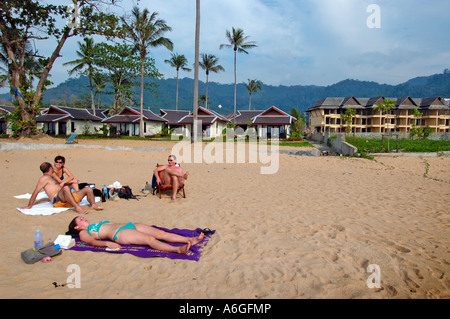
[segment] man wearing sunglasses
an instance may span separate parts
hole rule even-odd
[[[184,184],[185,180],[188,178],[189,172],[183,173],[182,169],[176,162],[176,158],[173,154],[168,157],[168,165],[162,165],[157,167],[154,171],[154,175],[156,179],[158,185],[164,184],[162,185],[172,185],[173,191],[172,196],[172,200],[176,200],[176,196],[178,191],[179,184]],[[163,181],[161,181],[158,172],[162,171]]]

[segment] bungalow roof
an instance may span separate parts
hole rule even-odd
[[[161,114],[161,117],[167,120],[167,124],[172,125],[179,125],[179,121],[190,114],[190,111],[180,110],[172,110],[162,109],[160,110]]]
[[[15,107],[9,106],[0,106],[0,119],[3,119],[4,117],[5,116],[1,113],[8,114],[9,114],[15,111]]]
[[[135,123],[140,121],[140,111],[136,108],[129,107],[125,107],[119,114],[108,117],[102,120],[103,123]],[[144,109],[142,114],[145,121],[149,121],[164,122],[168,122],[166,120],[150,111],[151,110]]]
[[[224,116],[218,113],[213,110],[202,108],[204,107],[200,107],[199,106],[197,116],[198,114],[198,119],[202,121],[202,124],[207,124],[211,125],[217,121],[228,122],[230,121]],[[174,124],[182,125],[192,125],[193,123],[193,112],[190,112],[190,113],[179,119],[181,120]]]
[[[296,119],[287,113],[274,106],[273,106],[265,110],[238,111],[238,115],[236,117],[236,124],[241,125],[247,125],[251,121],[253,125],[288,125],[295,121]]]
[[[343,107],[360,108],[376,108],[378,103],[382,103],[385,98],[384,96],[376,96],[378,97],[366,98],[361,98],[349,97],[345,98],[337,97],[329,97],[321,99],[308,108],[307,113],[317,109],[338,109]],[[395,98],[386,98],[386,99],[396,101],[395,107],[398,109],[411,109],[415,107],[425,109],[446,109],[449,107],[441,97],[413,98],[406,96],[407,97]]]
[[[57,106],[51,105],[45,114],[41,116],[37,116],[36,119],[37,122],[58,122],[64,120],[70,119],[77,120],[101,121],[101,118],[92,114],[86,109],[75,108],[71,107]]]

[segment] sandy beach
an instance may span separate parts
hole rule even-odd
[[[52,163],[56,155],[65,155],[67,166],[78,179],[100,186],[118,181],[123,185],[129,185],[137,195],[146,181],[150,182],[155,163],[165,163],[176,142],[150,142],[122,140],[80,140],[78,145],[123,146],[151,150],[88,148],[33,150],[14,150],[0,152],[0,175],[2,179],[0,197],[1,218],[0,223],[2,262],[0,266],[0,298],[7,298],[242,298],[258,299],[263,298],[368,298],[375,299],[398,298],[450,298],[450,157],[377,157],[373,160],[341,157],[314,157],[279,154],[279,168],[275,174],[261,174],[261,163],[182,163],[182,167],[190,172],[186,187],[186,199],[170,200],[170,193],[165,193],[161,199],[150,194],[135,200],[106,201],[102,212],[89,211],[88,221],[140,222],[170,228],[209,228],[217,231],[205,247],[199,262],[164,258],[141,258],[126,254],[95,252],[64,251],[49,263],[24,264],[19,253],[32,247],[34,233],[39,227],[46,243],[66,232],[69,222],[78,215],[72,210],[48,216],[28,216],[15,209],[29,202],[13,196],[32,192],[41,173],[38,166],[45,161]],[[52,282],[65,283],[69,275],[68,265],[79,265],[81,272],[81,288],[55,287]],[[65,144],[63,139],[44,138],[39,140],[0,140],[1,143]],[[369,287],[368,278],[375,273],[367,272],[368,265],[377,265],[381,281],[380,287]]]

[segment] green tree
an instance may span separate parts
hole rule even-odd
[[[97,49],[92,38],[87,37],[83,39],[84,43],[78,41],[79,48],[76,52],[79,58],[65,63],[62,65],[67,65],[74,66],[73,69],[69,70],[69,76],[76,72],[82,74],[87,74],[89,80],[89,84],[91,95],[91,106],[94,115],[95,113],[94,90],[93,78],[95,72],[94,63],[94,59],[97,53],[96,51]]]
[[[244,84],[249,93],[249,110],[251,110],[251,101],[252,93],[255,93],[262,90],[262,82],[255,79],[252,80],[248,79],[248,83],[244,82]]]
[[[139,136],[144,138],[143,112],[145,63],[145,59],[147,56],[149,47],[156,47],[163,46],[172,51],[173,49],[173,42],[167,38],[163,37],[163,34],[171,30],[164,20],[157,18],[159,13],[155,12],[151,13],[145,8],[141,13],[139,7],[135,6],[132,11],[132,18],[129,23],[126,18],[122,18],[124,35],[126,39],[130,40],[136,47],[139,50],[141,62],[141,81],[140,104],[140,109],[141,113],[140,120],[140,131]]]
[[[100,43],[98,46],[98,55],[95,60],[95,64],[107,70],[108,74],[108,81],[111,82],[114,96],[114,101],[111,112],[115,114],[119,112],[124,101],[131,101],[133,98],[133,93],[132,89],[135,84],[132,80],[138,76],[140,68],[140,58],[134,46],[118,43],[111,45],[104,43]]]
[[[345,112],[346,113],[341,113],[340,116],[341,120],[347,124],[346,127],[346,133],[350,133],[351,131],[351,126],[353,119],[356,114],[356,109],[348,108],[347,108]]]
[[[389,136],[387,140],[388,150],[389,153],[390,149],[390,138],[391,132],[389,127],[389,123],[390,119],[389,116],[391,112],[391,109],[395,107],[395,105],[396,101],[383,98],[383,103],[380,102],[376,103],[377,107],[375,109],[376,111],[380,111],[382,115],[385,114],[386,116],[386,120],[385,118],[386,124],[386,129],[389,133]],[[382,147],[383,149],[383,144]]]
[[[176,90],[176,110],[178,110],[178,101],[179,81],[179,71],[180,69],[187,72],[191,72],[193,70],[191,69],[186,67],[188,63],[187,59],[184,55],[180,55],[177,53],[173,53],[170,59],[163,61],[166,63],[175,68],[176,68],[177,73]]]
[[[8,73],[10,77],[10,86],[14,89],[17,106],[17,117],[16,134],[20,136],[30,136],[36,133],[36,116],[39,112],[40,101],[48,83],[48,77],[56,59],[61,56],[61,51],[68,39],[77,35],[101,34],[107,36],[114,36],[118,19],[113,15],[105,13],[105,4],[114,4],[116,0],[80,0],[75,2],[74,10],[68,10],[68,6],[48,4],[33,0],[2,0],[0,4],[0,17],[1,45],[6,53],[8,61]],[[32,39],[39,46],[40,40],[47,40],[52,38],[57,42],[50,55],[46,57],[38,56],[37,52],[32,53],[35,58],[41,58],[45,65],[35,88],[26,75],[28,71],[25,62],[25,58],[28,54],[26,48],[27,42]]]
[[[236,63],[237,56],[237,52],[242,52],[248,54],[247,50],[252,48],[257,47],[256,42],[252,41],[248,42],[247,41],[249,37],[244,35],[244,31],[239,28],[235,29],[234,26],[231,31],[227,30],[226,33],[226,37],[229,43],[220,45],[220,49],[225,48],[232,48],[234,51],[234,110],[234,114],[236,114],[236,98],[237,78]]]
[[[100,108],[101,104],[100,94],[104,92],[103,91],[106,87],[107,85],[107,81],[106,76],[102,73],[98,71],[93,74],[93,83],[95,87],[95,95],[97,95],[97,107]]]
[[[199,65],[202,69],[206,71],[206,84],[205,103],[205,107],[207,110],[208,102],[208,89],[209,73],[212,72],[217,73],[221,71],[225,71],[225,70],[221,65],[217,65],[217,64],[219,60],[215,55],[202,54],[202,60],[199,64]]]

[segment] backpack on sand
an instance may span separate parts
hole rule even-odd
[[[129,186],[122,186],[122,187],[116,190],[117,194],[118,194],[119,198],[123,198],[128,200],[129,199],[138,199],[136,195],[133,195],[132,190]]]

